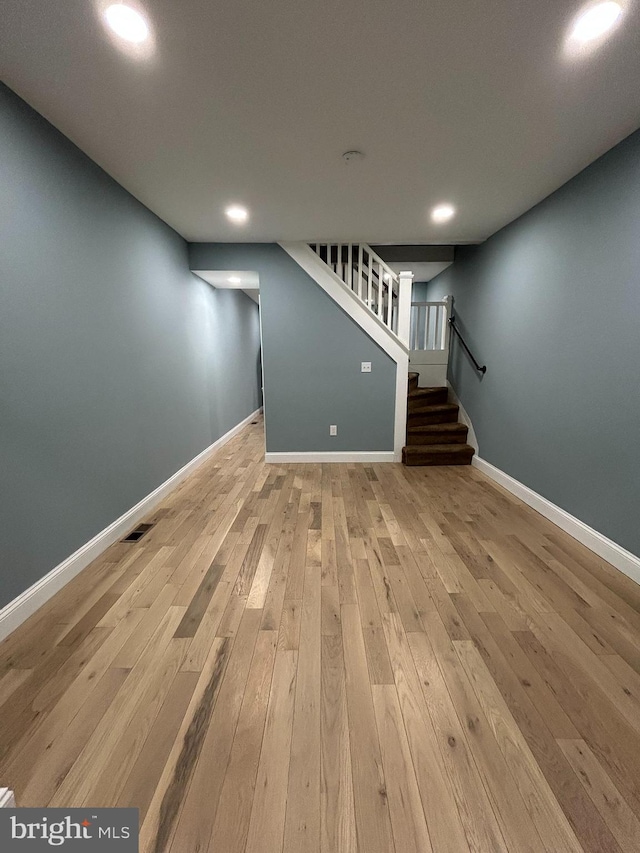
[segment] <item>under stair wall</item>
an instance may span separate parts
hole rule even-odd
[[[253,270],[259,273],[264,382],[264,402],[267,461],[393,461],[397,455],[395,445],[397,373],[397,362],[282,247],[276,244],[222,244],[200,243],[190,245],[190,260],[192,269]],[[372,373],[361,373],[361,362],[371,362]],[[338,435],[330,436],[328,427],[337,424]],[[404,376],[406,397],[406,366]]]

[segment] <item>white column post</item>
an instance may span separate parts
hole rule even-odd
[[[445,327],[443,335],[443,348],[447,353],[449,352],[450,330],[449,321],[453,313],[453,295],[449,295],[444,299],[445,306],[444,319],[445,323]]]
[[[398,305],[398,323],[397,336],[405,346],[409,346],[410,325],[413,273],[410,271],[400,271],[399,276]]]

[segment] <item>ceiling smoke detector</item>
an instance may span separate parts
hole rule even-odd
[[[361,151],[355,150],[350,150],[345,152],[344,152],[342,156],[344,161],[347,163],[361,161],[365,155]]]

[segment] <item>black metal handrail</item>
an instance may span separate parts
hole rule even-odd
[[[455,321],[455,316],[451,316],[449,320],[449,324],[451,328],[455,333],[459,339],[465,351],[466,351],[477,370],[484,375],[486,373],[487,369],[486,365],[480,365],[472,354],[461,333],[457,327]]]

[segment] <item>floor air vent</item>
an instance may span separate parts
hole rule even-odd
[[[153,524],[144,523],[139,525],[124,538],[121,542],[136,542],[140,540],[153,526]]]

